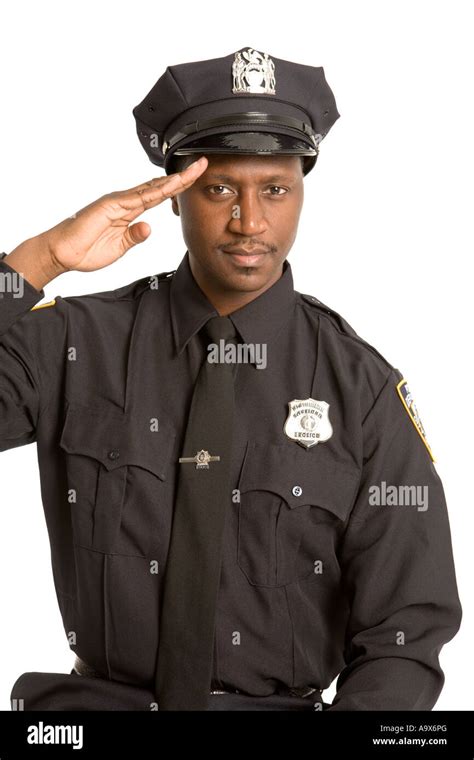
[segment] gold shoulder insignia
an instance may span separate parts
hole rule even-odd
[[[420,418],[420,416],[410,391],[406,380],[402,379],[397,385],[397,390],[400,398],[404,406],[427,449],[433,462],[436,461],[429,445],[426,439],[426,434]]]
[[[33,309],[30,310],[35,310],[49,307],[55,305],[56,301],[54,298],[53,300],[42,304],[39,304],[31,308]]]

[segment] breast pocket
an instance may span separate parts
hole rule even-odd
[[[74,540],[77,545],[103,552],[140,556],[146,556],[151,534],[155,536],[157,515],[166,511],[168,488],[167,475],[176,434],[172,424],[162,417],[158,419],[139,413],[129,415],[107,405],[92,407],[69,404],[59,442],[66,455],[67,501],[70,506]]]
[[[337,572],[337,545],[348,519],[356,494],[361,473],[357,467],[340,463],[322,445],[305,450],[298,445],[284,444],[278,445],[253,444],[248,446],[239,481],[239,521],[237,559],[238,565],[252,585],[272,587],[282,586],[307,578],[316,573]]]

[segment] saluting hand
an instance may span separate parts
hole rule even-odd
[[[207,168],[208,160],[203,156],[182,171],[148,181],[130,189],[106,194],[50,229],[21,243],[3,260],[12,268],[18,271],[38,290],[59,275],[67,271],[93,271],[106,267],[121,257],[131,248],[147,239],[151,232],[149,224],[143,221],[134,222],[143,212],[188,189]]]
[[[127,190],[112,192],[103,196],[44,233],[53,262],[59,268],[65,270],[92,271],[108,266],[122,256],[131,248],[147,239],[151,232],[150,225],[143,221],[133,223],[143,212],[160,204],[167,199],[188,189],[207,167],[207,159],[202,157],[180,172],[154,179]]]

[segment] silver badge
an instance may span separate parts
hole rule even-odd
[[[232,67],[233,84],[232,93],[252,93],[275,94],[275,66],[272,60],[267,53],[261,53],[251,48],[245,50],[236,52]]]
[[[328,402],[316,400],[311,398],[305,399],[296,399],[289,402],[289,413],[284,426],[284,431],[287,436],[301,445],[308,448],[320,442],[326,441],[333,435],[333,429],[328,414],[329,406]]]

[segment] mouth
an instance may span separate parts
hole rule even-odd
[[[233,260],[238,263],[245,266],[253,266],[259,264],[268,252],[262,249],[254,248],[253,249],[237,248],[228,249],[224,248],[222,251],[233,258]]]

